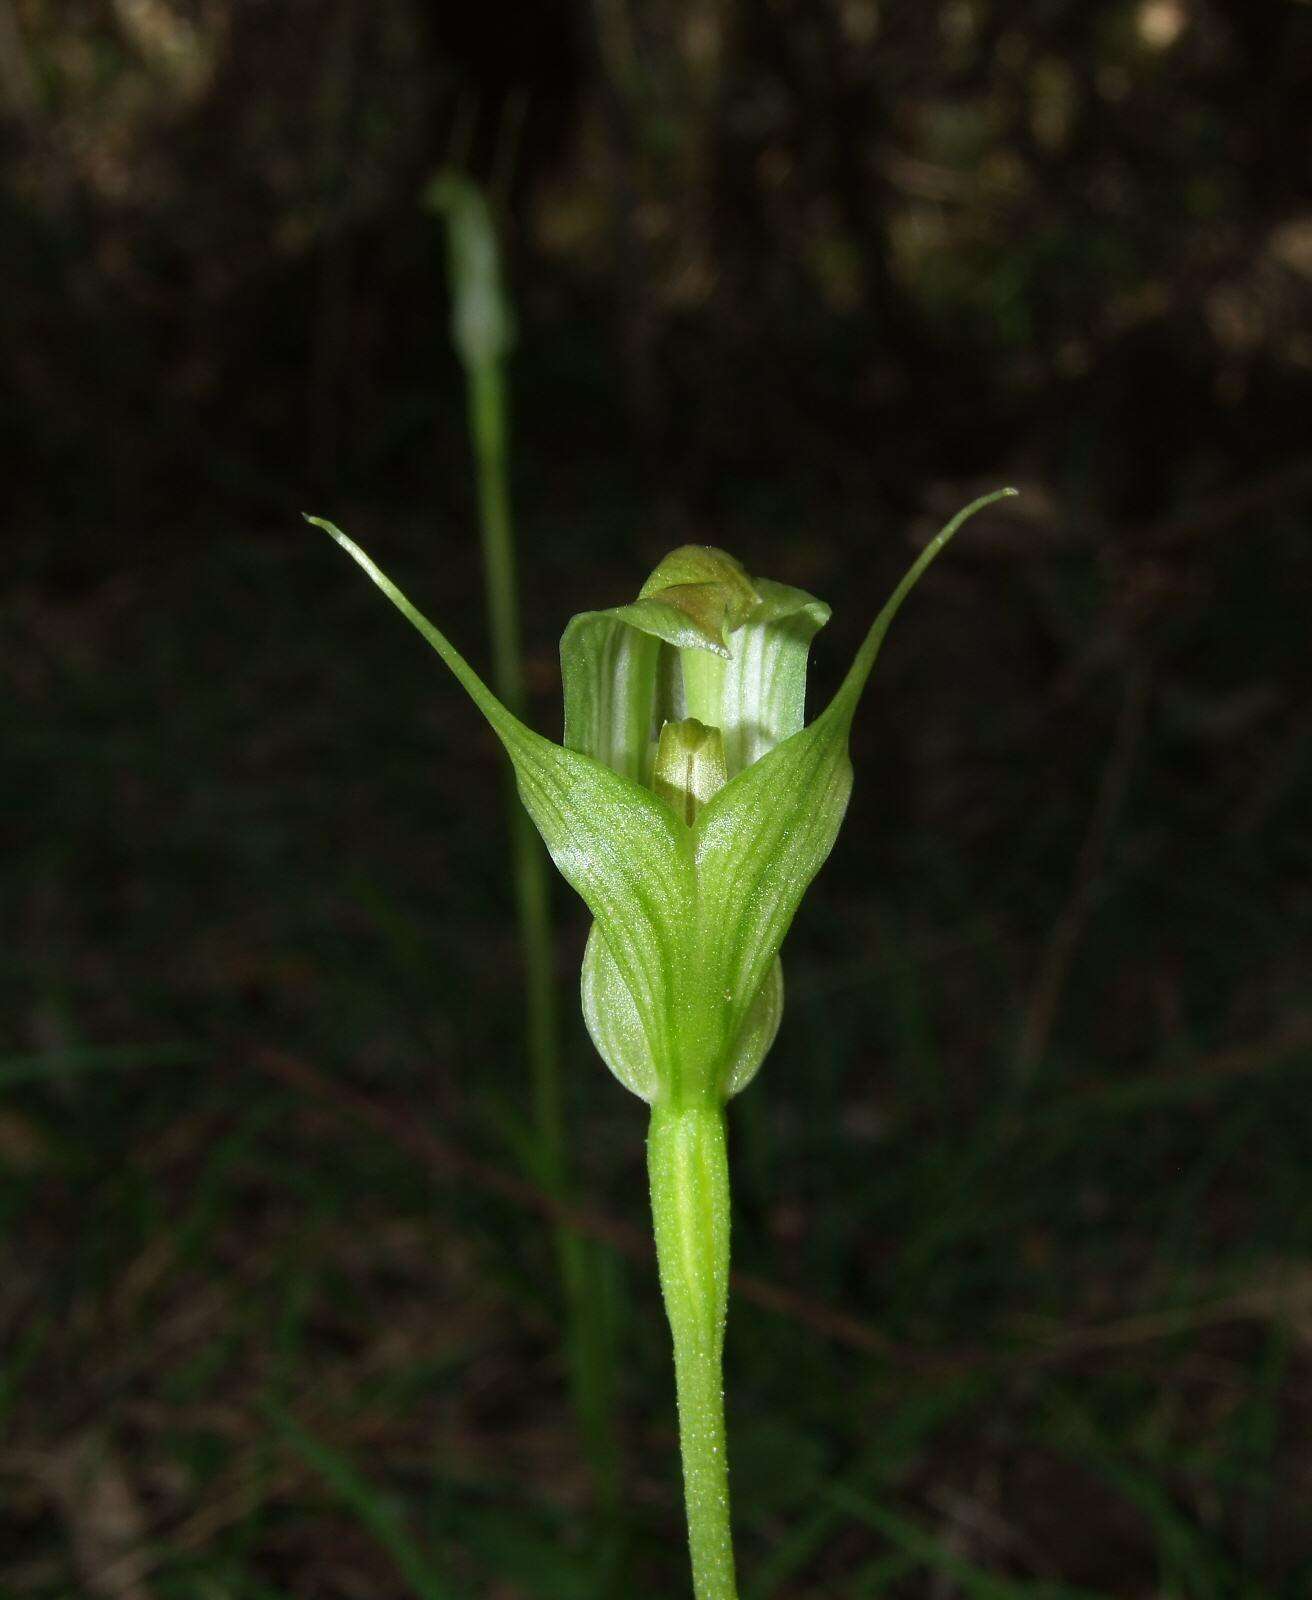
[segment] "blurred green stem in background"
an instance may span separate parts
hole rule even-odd
[[[504,365],[514,341],[513,316],[504,284],[496,230],[488,202],[476,184],[461,173],[447,170],[429,187],[428,204],[446,219],[453,341],[466,372],[469,426],[475,456],[488,618],[496,690],[505,705],[522,719],[526,709],[513,530],[508,480],[508,413]],[[570,1183],[564,1124],[547,855],[512,785],[508,800],[514,890],[526,978],[526,1044],[532,1087],[536,1177],[556,1196],[567,1195]],[[613,1421],[610,1338],[594,1249],[566,1224],[555,1225],[555,1244],[565,1304],[567,1357],[571,1391],[598,1502],[609,1515],[619,1513],[619,1440]]]

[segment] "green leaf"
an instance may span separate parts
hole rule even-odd
[[[424,617],[359,547],[331,523],[310,516],[345,549],[442,658],[483,713],[512,760],[520,795],[558,869],[586,902],[600,928],[656,1055],[670,1037],[687,929],[691,926],[696,893],[692,866],[691,831],[655,795],[588,756],[561,747],[530,730],[502,705],[443,634]]]

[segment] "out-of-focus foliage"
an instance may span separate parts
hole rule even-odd
[[[842,476],[873,466],[875,479],[979,469],[1020,437],[1030,466],[1114,510],[1149,516],[1298,441],[1296,406],[1312,382],[1312,200],[1305,108],[1312,97],[1312,9],[1305,4],[1227,5],[1217,0],[951,0],[905,6],[870,0],[608,0],[450,7],[410,0],[298,0],[275,6],[175,0],[0,0],[5,273],[0,365],[33,465],[92,459],[128,517],[175,507],[197,457],[231,487],[318,475],[374,492],[413,481],[414,394],[434,353],[434,267],[414,211],[425,180],[447,158],[465,159],[509,196],[530,322],[589,330],[581,341],[607,348],[649,465],[696,497],[729,468],[808,451]]]

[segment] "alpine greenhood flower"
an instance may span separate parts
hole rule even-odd
[[[811,640],[829,618],[829,607],[799,589],[748,576],[736,560],[714,547],[685,546],[665,557],[632,604],[573,618],[561,646],[565,712],[564,744],[541,737],[506,709],[453,647],[354,543],[329,522],[308,518],[333,536],[437,651],[483,713],[512,760],[520,795],[560,872],[584,899],[594,919],[583,962],[582,1005],[592,1038],[615,1077],[652,1106],[716,1106],[741,1090],[755,1075],[777,1032],[784,1002],[779,950],[803,894],[830,852],[847,806],[852,780],[847,735],[891,618],[925,569],[969,515],[1014,490],[1002,490],[966,506],[922,551],[873,624],[840,688],[821,715],[804,726],[806,671]]]

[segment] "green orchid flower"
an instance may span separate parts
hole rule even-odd
[[[1015,490],[1005,489],[967,505],[923,550],[875,620],[837,694],[808,726],[803,719],[810,642],[831,613],[804,591],[752,577],[731,556],[710,547],[686,546],[665,557],[632,604],[574,617],[561,640],[565,725],[562,745],[533,732],[497,699],[459,653],[354,543],[329,522],[310,517],[348,552],[445,661],[496,733],[512,762],[521,798],[558,869],[584,900],[594,920],[582,965],[582,1010],[598,1051],[617,1078],[652,1107],[648,1151],[658,1263],[673,1338],[694,1587],[698,1600],[735,1596],[720,1369],[728,1291],[729,1193],[723,1106],[754,1077],[776,1036],[784,1003],[779,951],[804,892],[832,850],[853,785],[847,744],[854,713],[892,619],[923,572],[970,515]]]

